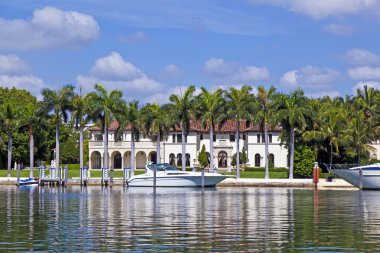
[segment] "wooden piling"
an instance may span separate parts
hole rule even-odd
[[[16,184],[18,188],[20,185],[20,164],[18,164],[17,167],[17,184]]]
[[[363,188],[363,181],[362,183],[363,179],[363,173],[361,167],[359,170],[359,190],[362,190]]]

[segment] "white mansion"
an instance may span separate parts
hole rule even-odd
[[[172,130],[169,134],[167,139],[161,142],[161,157],[157,159],[156,148],[156,144],[149,139],[145,138],[141,138],[135,145],[136,169],[142,169],[149,162],[157,163],[164,162],[180,167],[182,163],[181,129],[177,128]],[[216,128],[213,138],[214,144],[214,151],[211,157],[214,161],[215,167],[228,169],[232,168],[231,162],[233,157],[236,153],[235,136],[235,129],[236,123],[232,121],[227,121],[220,129]],[[240,124],[240,152],[244,149],[248,155],[248,166],[262,167],[265,166],[265,154],[264,135],[258,126],[246,126],[245,122]],[[120,139],[115,140],[115,131],[119,124],[115,121],[109,126],[108,147],[109,163],[108,167],[112,166],[115,169],[120,169],[126,167],[131,167],[131,133],[128,128],[124,130]],[[204,144],[210,159],[209,149],[210,143],[209,129],[204,127],[198,122],[191,122],[189,133],[186,140],[186,166],[198,166],[197,156]],[[104,153],[103,136],[98,127],[90,127],[91,139],[89,143],[89,169],[98,169],[105,167],[102,161],[104,161]],[[287,159],[288,151],[284,146],[280,145],[279,135],[281,129],[277,127],[269,131],[269,157],[270,163],[277,167],[287,167]]]

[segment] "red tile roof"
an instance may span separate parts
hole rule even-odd
[[[219,129],[217,125],[214,132],[235,132],[236,130],[236,122],[231,120],[227,120]],[[261,131],[260,127],[259,125],[255,125],[251,123],[247,126],[246,124],[246,120],[242,120],[240,123],[240,132],[248,132],[255,131],[253,132]],[[208,124],[204,128],[200,121],[191,121],[190,124],[190,131],[197,132],[209,132],[209,126]],[[114,131],[119,127],[119,123],[117,121],[113,121],[109,126],[108,130],[113,131]],[[272,129],[269,130],[277,132],[281,131],[282,127],[277,125]],[[91,131],[98,131],[101,129],[97,126],[93,126],[88,129]],[[181,127],[182,126],[178,125],[173,130],[177,132],[181,132]],[[130,125],[128,125],[125,129],[125,130],[129,130],[130,129]]]

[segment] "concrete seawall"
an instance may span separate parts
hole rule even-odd
[[[306,188],[311,188],[315,186],[311,179],[252,179],[242,178],[238,180],[232,178],[228,178],[223,181],[216,186],[219,187],[283,187]],[[335,179],[331,182],[321,179],[318,184],[318,189],[340,188],[341,189],[357,189],[350,184],[345,181],[341,179]],[[16,185],[17,179],[16,177],[0,177],[0,185]],[[101,186],[101,178],[92,178],[87,180],[87,185],[92,186]],[[68,180],[68,185],[80,185],[80,178],[73,178]],[[122,178],[116,178],[112,181],[114,186],[122,186]]]

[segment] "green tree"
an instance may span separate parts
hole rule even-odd
[[[122,112],[123,106],[122,91],[118,90],[111,90],[109,93],[106,88],[100,84],[94,84],[95,91],[87,94],[86,98],[88,101],[90,118],[101,128],[102,133],[104,133],[104,156],[103,167],[107,169],[109,165],[108,148],[108,127],[115,118]]]
[[[209,131],[210,139],[209,137],[210,145],[210,168],[214,168],[213,151],[213,135],[216,125],[220,126],[220,125],[224,123],[226,119],[226,115],[224,110],[224,106],[225,102],[223,97],[223,93],[222,89],[217,89],[216,91],[212,92],[207,91],[204,87],[201,87],[201,92],[196,99],[196,118],[201,121],[204,128],[209,127]]]
[[[130,128],[131,134],[131,177],[133,177],[135,172],[135,142],[139,140],[140,138],[141,130],[143,127],[142,116],[140,113],[140,109],[138,103],[138,101],[131,101],[128,105],[128,106],[125,105],[124,113],[120,114],[118,118],[118,120],[120,123],[120,129],[123,130],[128,127]]]
[[[254,117],[256,122],[260,123],[264,131],[265,155],[265,179],[269,179],[269,151],[268,130],[268,126],[274,127],[275,124],[277,124],[275,115],[276,111],[275,104],[276,92],[276,88],[272,87],[267,90],[262,86],[259,86],[257,95],[258,107],[257,112]]]
[[[87,123],[91,122],[90,109],[89,101],[88,97],[83,97],[82,94],[82,90],[80,87],[80,91],[79,94],[75,94],[72,103],[73,106],[71,115],[72,117],[71,123],[75,124],[75,128],[78,130],[79,128],[79,149],[80,157],[79,155],[80,168],[84,168],[84,159],[83,155],[84,151],[83,152],[84,144],[84,129]]]
[[[70,85],[64,85],[61,89],[56,91],[46,88],[45,87],[42,91],[44,105],[47,111],[53,113],[53,117],[55,121],[56,133],[56,156],[55,158],[56,162],[55,166],[59,169],[60,157],[60,152],[59,148],[60,142],[60,136],[59,127],[62,121],[67,122],[69,116],[69,112],[72,108],[72,99],[74,96],[74,86]]]
[[[240,89],[238,89],[231,87],[229,91],[226,95],[227,105],[227,113],[228,117],[234,121],[236,125],[236,130],[235,137],[236,149],[238,153],[240,150],[239,146],[240,136],[240,124],[242,119],[248,120],[251,118],[251,114],[254,108],[254,102],[253,95],[249,92],[253,89],[249,86],[245,85]],[[237,157],[236,165],[237,163],[236,178],[239,179],[240,177],[240,168],[239,155]]]
[[[195,90],[195,86],[191,85],[187,89],[184,93],[180,95],[172,94],[169,99],[171,103],[169,104],[171,113],[175,120],[175,124],[179,124],[181,126],[182,142],[182,170],[186,172],[186,159],[184,159],[186,156],[186,138],[189,131],[190,125],[190,120],[194,118],[194,99],[193,95]]]
[[[207,167],[208,165],[208,159],[205,146],[203,143],[200,153],[199,151],[198,160],[198,161],[201,167]]]
[[[294,160],[294,173],[299,176],[302,177],[310,177],[312,174],[314,166],[314,157],[313,152],[311,148],[306,146],[300,146],[295,149]]]
[[[289,145],[290,160],[289,175],[289,179],[293,179],[294,150],[295,130],[298,129],[300,130],[304,128],[306,124],[306,116],[310,114],[310,110],[306,106],[306,98],[303,91],[298,89],[287,95],[281,95],[278,100],[278,110],[277,114],[283,128],[289,131]]]

